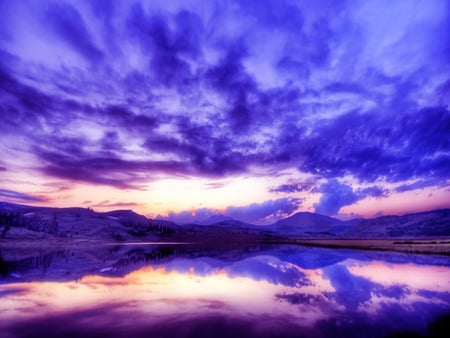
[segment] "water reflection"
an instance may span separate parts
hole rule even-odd
[[[426,335],[448,322],[450,310],[450,260],[446,257],[420,256],[281,246],[212,251],[190,247],[153,247],[117,248],[104,257],[86,253],[57,253],[45,267],[45,274],[32,263],[28,272],[18,264],[26,258],[8,262],[3,268],[3,282],[0,286],[0,332],[19,337],[90,335],[180,337],[338,337],[383,337],[403,332]],[[72,269],[74,278],[67,278],[66,269]],[[40,281],[32,281],[34,275]]]

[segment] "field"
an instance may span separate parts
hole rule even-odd
[[[374,250],[389,251],[411,253],[429,254],[450,255],[450,239],[432,239],[429,238],[425,239],[301,239],[293,241],[292,243],[309,246],[314,246],[334,248],[348,248],[366,250]]]

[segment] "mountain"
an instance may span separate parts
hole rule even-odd
[[[28,240],[37,238],[41,239],[54,240],[58,239],[75,240],[120,241],[131,241],[139,237],[149,240],[155,240],[171,232],[173,223],[165,221],[157,221],[149,219],[130,210],[117,210],[104,213],[95,212],[91,209],[74,207],[69,208],[36,207],[0,202],[0,238]]]
[[[219,214],[218,215],[214,215],[210,217],[205,220],[198,222],[196,222],[196,224],[201,225],[209,225],[224,222],[230,221],[234,221],[234,219],[230,217]]]
[[[342,233],[349,230],[359,220],[343,221],[328,216],[307,212],[300,212],[281,220],[270,226],[272,230],[282,234],[299,235],[334,235]]]
[[[342,222],[339,220],[331,217],[313,213],[307,212],[299,212],[291,216],[281,220],[280,220],[274,224],[278,227],[296,227],[309,228],[313,227],[317,231],[325,231],[329,229],[333,225]]]
[[[227,218],[217,222],[209,224],[209,226],[214,227],[224,227],[243,228],[252,229],[256,228],[257,229],[261,229],[265,228],[264,226],[256,225],[248,223],[243,222],[232,218],[231,217],[227,217]]]
[[[450,236],[450,209],[437,210],[404,215],[402,216],[384,216],[372,219],[364,220],[353,227],[350,234],[356,237],[409,237]]]
[[[287,218],[281,220],[270,226],[276,233],[294,236],[335,236],[355,238],[400,238],[435,237],[450,236],[450,209],[444,209],[396,216],[384,216],[371,219],[354,219],[346,221],[342,221],[331,217],[312,213],[304,212],[297,213]]]
[[[26,208],[31,208],[31,207],[24,205],[16,204],[5,202],[0,202],[0,210],[5,211],[14,211]]]
[[[137,222],[144,222],[148,220],[145,216],[138,214],[135,212],[131,210],[112,210],[114,211],[105,212],[104,214],[108,216],[110,219],[123,220],[127,220]]]
[[[168,221],[150,219],[131,210],[117,210],[101,213],[86,208],[63,208],[39,207],[0,202],[0,240],[33,240],[76,241],[83,240],[106,241],[168,241],[215,243],[221,242],[236,243],[252,240],[276,238],[292,239],[301,238],[395,238],[450,237],[450,209],[439,210],[396,216],[385,216],[372,219],[355,219],[347,221],[309,212],[300,212],[267,226],[249,224],[223,216],[214,217],[201,224],[187,224],[179,225]]]

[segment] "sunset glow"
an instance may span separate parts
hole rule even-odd
[[[31,205],[64,207],[79,206],[101,211],[127,208],[153,218],[163,218],[178,222],[201,221],[218,214],[256,224],[271,224],[298,211],[309,211],[344,219],[430,210],[450,207],[450,121],[449,2],[445,0],[378,1],[223,1],[38,1],[1,1],[0,40],[0,201]]]

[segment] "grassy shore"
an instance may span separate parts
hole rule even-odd
[[[405,239],[339,239],[335,238],[329,239],[289,238],[282,238],[256,238],[234,242],[229,237],[228,245],[236,245],[248,243],[285,244],[291,244],[331,248],[342,248],[364,250],[373,250],[423,254],[431,254],[446,255],[450,256],[450,238]],[[69,239],[48,238],[39,240],[31,240],[27,239],[23,240],[0,240],[0,249],[13,248],[21,248],[26,251],[34,250],[47,251],[63,248],[75,248],[80,249],[106,245],[128,245],[151,244],[147,242],[164,245],[175,244],[188,244],[203,246],[227,246],[222,243],[216,243],[214,239],[200,239],[183,242],[177,240],[173,242],[169,240],[144,241],[122,242],[116,242],[86,239]]]
[[[440,238],[436,239],[297,239],[293,241],[287,240],[286,243],[298,244],[308,246],[314,246],[332,248],[347,248],[363,250],[372,250],[389,251],[409,253],[426,254],[450,255],[450,239],[445,239]]]

